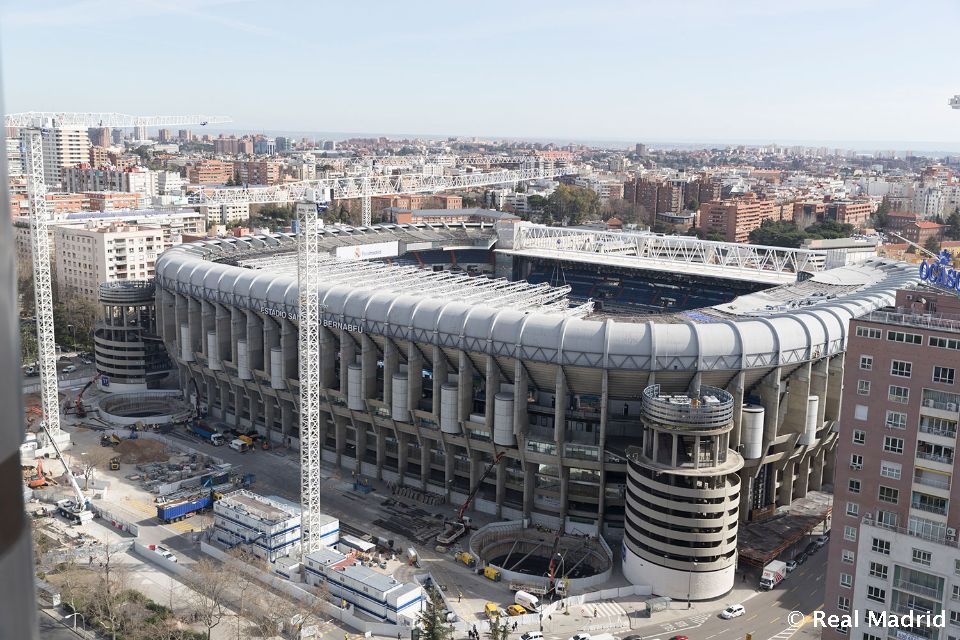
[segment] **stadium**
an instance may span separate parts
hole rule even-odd
[[[657,595],[706,600],[729,592],[736,574],[738,527],[787,507],[831,482],[849,319],[893,303],[895,290],[917,281],[914,267],[876,258],[848,266],[835,254],[701,241],[691,238],[538,226],[500,216],[474,223],[380,225],[360,228],[326,227],[320,246],[331,254],[321,265],[321,380],[325,409],[321,432],[323,459],[356,473],[440,496],[457,506],[479,482],[474,508],[504,519],[528,518],[535,524],[622,541],[622,572],[634,584],[653,585]],[[182,390],[232,427],[257,430],[276,445],[298,447],[298,293],[294,236],[274,234],[201,241],[167,250],[156,262],[156,316],[161,336],[179,371]]]

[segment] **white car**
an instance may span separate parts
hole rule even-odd
[[[77,367],[74,365],[69,365],[65,367],[64,366],[63,373],[71,373],[75,371],[76,371]]]
[[[161,546],[157,546],[154,550],[154,552],[169,561],[176,563],[178,562],[177,557],[167,549]]]
[[[541,632],[537,631],[532,631],[524,633],[520,636],[520,640],[544,640],[544,636]]]
[[[721,611],[720,617],[724,619],[730,619],[742,616],[746,612],[743,606],[739,604],[736,605],[732,605],[728,607],[722,612]]]
[[[591,640],[591,636],[589,633],[585,633],[581,632],[574,635],[569,638],[569,640]]]

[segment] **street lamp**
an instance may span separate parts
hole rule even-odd
[[[84,616],[78,612],[74,612],[64,617],[65,621],[73,617],[73,630],[76,631],[76,621],[77,617],[80,617],[82,622],[82,627],[85,632],[86,630],[86,624]]]
[[[688,609],[692,609],[691,594],[691,587],[692,573],[696,570],[697,562],[693,560],[693,568],[688,571],[688,582],[687,597]]]
[[[76,345],[75,328],[76,327],[72,324],[67,324],[67,327],[71,334],[72,339],[74,347]]]

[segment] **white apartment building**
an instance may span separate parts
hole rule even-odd
[[[176,172],[150,170],[145,167],[135,167],[123,170],[104,168],[96,168],[85,165],[77,167],[65,167],[62,171],[63,191],[75,193],[98,191],[111,191],[140,193],[150,198],[154,198],[163,195],[181,195],[185,179]]]
[[[248,221],[250,217],[249,203],[235,203],[207,206],[201,207],[201,211],[206,218],[208,225],[215,224],[222,224],[228,227]]]
[[[54,240],[56,247],[56,281],[61,296],[74,295],[84,296],[96,304],[101,283],[126,280],[146,280],[153,277],[156,258],[163,249],[164,231],[157,226],[145,226],[114,223],[100,227],[91,222],[81,227],[71,225],[59,226],[54,229]]]
[[[71,128],[57,127],[43,130],[42,135],[42,141],[44,161],[44,177],[48,190],[56,190],[61,183],[63,167],[70,167],[89,161],[90,140],[85,128]]]
[[[912,211],[916,213],[922,218],[934,218],[944,212],[944,195],[940,186],[935,184],[918,187],[914,193]]]
[[[24,175],[24,170],[23,157],[21,153],[21,143],[19,138],[12,138],[8,137],[6,140],[6,152],[8,171],[9,176]]]

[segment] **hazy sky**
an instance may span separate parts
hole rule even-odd
[[[496,0],[301,2],[278,0],[0,0],[0,29],[6,110],[119,111],[135,114],[198,113],[231,115],[240,129],[382,132],[640,141],[927,141],[951,146],[960,140],[960,112],[947,108],[948,97],[960,91],[957,68],[960,3],[944,1],[796,0],[532,1]]]

